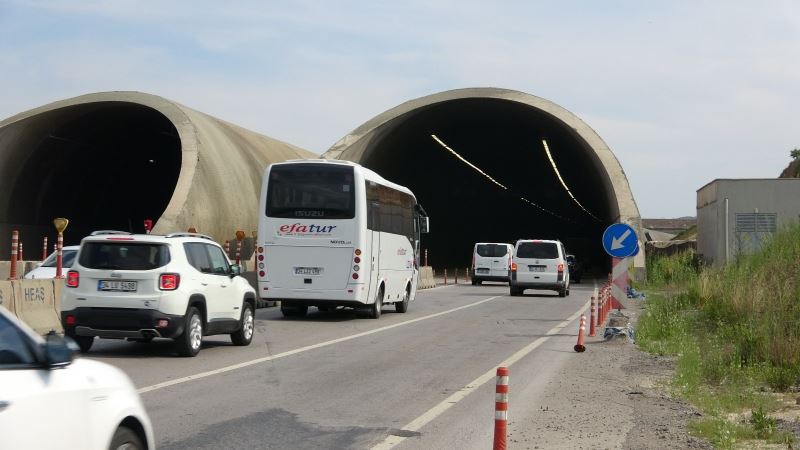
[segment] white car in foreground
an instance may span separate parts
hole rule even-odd
[[[111,365],[84,359],[73,360],[75,345],[55,334],[49,335],[44,339],[37,335],[4,308],[0,306],[0,449],[45,449],[58,448],[81,449],[122,449],[129,450],[154,448],[152,427],[141,401],[132,383],[124,373]]]

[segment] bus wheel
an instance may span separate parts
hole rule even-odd
[[[405,291],[403,299],[401,302],[396,302],[395,305],[395,309],[397,313],[405,313],[407,312],[409,303],[410,295],[408,288]]]
[[[373,319],[378,319],[381,315],[383,302],[384,292],[383,287],[381,287],[373,304],[370,310],[369,317]]]

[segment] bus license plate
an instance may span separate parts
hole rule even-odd
[[[322,273],[323,269],[319,267],[296,267],[294,268],[296,276],[297,275],[319,275]]]
[[[529,267],[529,271],[534,272],[544,272],[546,267],[547,266],[539,265],[530,265],[532,266],[527,266]]]
[[[108,280],[98,280],[98,291],[126,292],[135,292],[137,289],[137,281]]]

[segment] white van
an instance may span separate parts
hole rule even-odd
[[[513,252],[513,245],[505,243],[476,243],[473,250],[472,267],[472,285],[479,285],[484,281],[491,281],[510,282],[511,276],[511,256]]]
[[[511,269],[510,296],[516,296],[521,295],[525,289],[556,290],[561,298],[569,295],[570,281],[566,258],[566,252],[562,243],[557,240],[518,240],[514,248]]]

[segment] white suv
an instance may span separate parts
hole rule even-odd
[[[222,248],[208,236],[191,233],[177,233],[166,235],[134,235],[122,232],[101,231],[83,239],[75,262],[68,272],[62,298],[61,320],[66,334],[77,342],[82,352],[88,352],[95,337],[133,340],[147,343],[154,338],[171,338],[175,340],[178,352],[184,356],[194,356],[200,351],[203,335],[228,334],[235,345],[250,345],[254,330],[255,291],[243,277],[239,276],[240,267],[230,263]]]
[[[562,243],[556,240],[518,240],[515,246],[512,261],[510,289],[510,295],[514,296],[521,295],[525,289],[556,290],[561,298],[569,295],[570,281],[566,258],[566,252]]]

